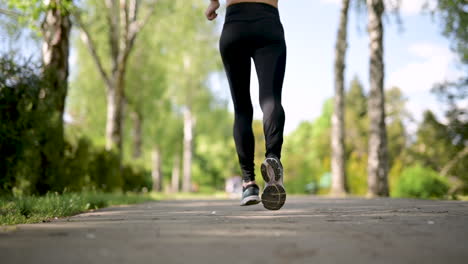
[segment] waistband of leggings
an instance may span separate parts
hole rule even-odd
[[[259,12],[267,12],[279,17],[279,11],[276,7],[266,3],[256,2],[239,2],[241,3],[236,3],[228,6],[226,9],[226,17],[233,15],[245,13],[246,14],[255,14]]]

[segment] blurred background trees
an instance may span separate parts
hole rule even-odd
[[[222,99],[210,87],[210,78],[223,72],[218,51],[219,32],[214,24],[207,21],[203,15],[207,2],[202,0],[105,0],[68,0],[42,1],[11,0],[0,5],[1,34],[12,43],[20,37],[27,38],[33,48],[43,47],[41,55],[25,59],[13,44],[0,60],[0,193],[10,195],[91,190],[111,191],[210,192],[224,189],[226,180],[240,173],[232,132],[233,114],[229,109],[229,99]],[[336,48],[336,95],[323,103],[322,112],[316,120],[304,121],[285,137],[282,156],[288,193],[328,194],[335,187],[334,194],[349,193],[353,195],[390,195],[398,197],[442,198],[468,192],[468,122],[466,106],[467,76],[435,85],[432,91],[446,106],[445,121],[430,111],[425,112],[421,122],[415,124],[403,91],[397,87],[383,87],[383,48],[381,40],[385,31],[380,17],[393,9],[376,0],[344,0]],[[344,75],[346,49],[347,15],[352,4],[365,9],[369,16],[370,52],[370,93],[365,92],[363,80],[357,76],[347,84]],[[441,26],[441,32],[450,39],[462,67],[466,68],[467,16],[462,1],[440,0],[432,13]],[[255,163],[259,165],[264,157],[265,145],[261,120],[254,120],[253,127],[256,145]],[[417,125],[413,133],[408,128],[409,123]]]

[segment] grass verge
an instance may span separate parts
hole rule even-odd
[[[90,210],[116,205],[139,203],[157,199],[149,194],[137,194],[101,193],[85,192],[83,193],[67,193],[59,195],[50,193],[44,196],[3,197],[0,197],[0,225],[11,225],[25,223],[31,223],[44,222],[57,217],[61,217],[73,215]]]
[[[73,215],[91,210],[117,205],[122,205],[139,203],[147,201],[162,200],[186,200],[195,199],[199,200],[212,199],[229,199],[228,195],[224,192],[206,193],[176,193],[172,194],[164,193],[148,193],[144,194],[128,193],[127,194],[115,193],[84,192],[82,193],[70,193],[60,194],[49,193],[43,196],[0,197],[0,226],[30,223],[46,222],[56,217],[63,217]]]

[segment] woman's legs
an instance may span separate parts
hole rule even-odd
[[[260,103],[263,114],[263,121],[266,144],[266,157],[273,154],[280,159],[283,140],[283,133],[285,121],[285,114],[281,102],[281,96],[286,60],[286,46],[284,38],[284,31],[280,22],[278,10],[272,6],[260,3],[241,3],[228,7],[224,26],[220,41],[220,52],[228,79],[235,112],[235,118],[233,131],[236,148],[244,182],[255,181],[254,160],[254,135],[252,130],[253,110],[250,94],[250,82],[251,58],[253,58],[256,66],[260,87]]]
[[[266,150],[265,157],[272,154],[281,159],[281,154],[285,121],[285,113],[281,103],[281,97],[286,61],[286,47],[284,42],[279,42],[257,49],[253,54],[259,82],[260,94],[259,92],[260,105],[263,112],[263,126],[266,144]],[[242,48],[231,47],[230,49],[224,49],[222,53],[223,61],[230,85],[231,93],[235,111],[235,117],[233,131],[238,157],[243,175],[243,180],[246,182],[255,180],[254,164],[254,137],[252,129],[253,110],[250,93],[250,77],[251,63],[249,54]]]
[[[225,22],[220,41],[220,52],[228,79],[235,112],[235,118],[233,130],[236,148],[244,182],[242,205],[247,205],[259,202],[258,191],[256,196],[251,194],[245,183],[255,181],[254,160],[255,141],[252,129],[253,111],[250,94],[250,83],[251,57],[255,62],[260,88],[260,103],[263,114],[263,122],[266,145],[265,161],[261,164],[261,172],[266,184],[261,199],[266,209],[277,210],[283,206],[286,198],[286,194],[283,184],[283,170],[280,160],[283,141],[283,133],[285,121],[285,115],[281,102],[281,95],[286,63],[286,47],[283,30],[278,11],[275,7],[261,3],[239,3],[228,7]]]

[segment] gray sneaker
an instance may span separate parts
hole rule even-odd
[[[286,200],[286,192],[283,183],[283,167],[279,159],[274,155],[269,155],[264,161],[261,165],[261,170],[262,176],[265,182],[265,187],[261,196],[262,203],[265,208],[271,210],[279,210],[284,204]]]
[[[240,206],[245,206],[257,204],[261,202],[259,195],[259,188],[257,184],[253,183],[243,187],[243,190],[241,202]]]

